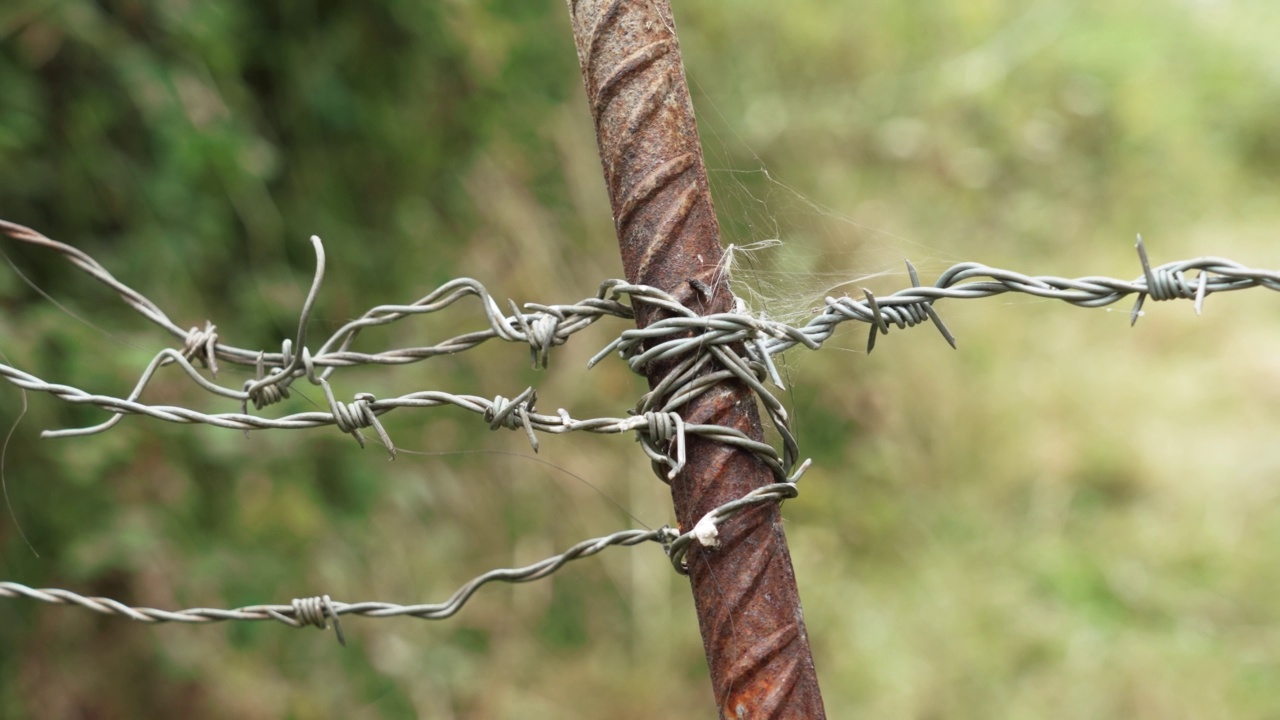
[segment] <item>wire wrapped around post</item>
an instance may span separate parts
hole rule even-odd
[[[703,315],[731,313],[734,303],[724,283],[715,283],[723,253],[671,11],[667,1],[631,2],[620,0],[568,0],[580,67],[585,84],[627,280],[668,292],[678,305]],[[714,543],[690,545],[686,559],[720,717],[750,718],[825,717],[777,501],[752,506],[716,528]],[[669,483],[682,532],[691,530],[714,509],[774,482],[772,471],[749,450],[688,433],[684,466]],[[733,374],[681,402],[678,409],[687,428],[708,424],[729,427],[758,442],[764,438],[760,416],[750,387]],[[651,387],[679,391],[692,377],[671,388],[662,381],[683,361],[679,358],[657,358],[642,364]],[[634,307],[639,329],[679,314],[659,304],[637,303]],[[695,371],[706,376],[724,369],[708,361]],[[660,408],[669,401],[658,396],[647,408]],[[646,339],[645,348],[663,342]]]

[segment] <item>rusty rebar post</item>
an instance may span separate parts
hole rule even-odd
[[[631,282],[659,287],[704,314],[730,310],[730,291],[714,279],[723,253],[672,16],[667,0],[567,0],[626,275]],[[694,547],[689,556],[690,578],[716,700],[723,718],[825,718],[803,619],[794,573],[777,505],[767,504],[741,514],[721,528],[719,548]],[[696,437],[689,437],[687,468],[671,482],[676,515],[683,529],[691,528],[707,511],[773,481],[768,469],[750,453]],[[745,385],[725,382],[699,397],[683,410],[686,422],[733,426],[758,439],[764,435],[755,399]],[[660,318],[650,307],[638,305],[636,322],[641,328]],[[650,368],[649,383],[654,387],[666,373],[665,367]]]

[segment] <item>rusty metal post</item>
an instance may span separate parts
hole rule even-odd
[[[626,276],[630,282],[657,286],[703,314],[729,311],[732,299],[726,288],[714,282],[722,249],[672,14],[667,0],[568,0],[579,61],[594,123]],[[825,718],[802,615],[800,600],[777,504],[766,504],[742,513],[720,528],[720,548],[704,548],[695,544],[688,557],[692,587],[715,696],[722,718]],[[749,452],[690,436],[686,469],[670,483],[677,517],[683,529],[691,528],[705,513],[773,480],[767,468]],[[755,399],[744,384],[725,382],[699,397],[683,411],[686,422],[733,426],[758,439],[764,435]],[[636,323],[641,327],[661,318],[651,307],[639,305]],[[650,369],[651,387],[665,375],[666,367]]]

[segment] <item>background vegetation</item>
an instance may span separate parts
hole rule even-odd
[[[1262,718],[1280,715],[1280,506],[1274,409],[1280,397],[1280,299],[1259,291],[1209,299],[1202,319],[1187,304],[1155,305],[1132,331],[1126,315],[1013,297],[937,306],[962,343],[954,353],[930,330],[894,333],[868,358],[858,329],[845,330],[832,350],[788,358],[801,445],[817,464],[784,512],[829,715],[898,718]],[[85,249],[188,326],[212,319],[230,343],[272,349],[291,334],[313,265],[307,235],[325,237],[331,266],[315,328],[323,333],[374,304],[411,301],[450,277],[469,274],[516,301],[574,301],[621,272],[564,5],[556,0],[234,3],[10,0],[0,11],[0,215]],[[727,243],[782,238],[783,248],[750,256],[738,280],[761,309],[785,318],[832,292],[903,287],[902,259],[914,260],[929,280],[952,262],[969,259],[1040,274],[1137,276],[1131,238],[1142,231],[1156,261],[1210,254],[1279,268],[1280,186],[1280,6],[1266,0],[962,2],[684,0],[675,7]],[[244,434],[132,418],[99,437],[42,442],[39,430],[97,423],[103,414],[0,387],[0,427],[19,422],[4,459],[7,506],[0,516],[0,578],[167,608],[246,605],[326,592],[341,600],[438,601],[481,570],[535,560],[594,534],[670,521],[669,497],[633,444],[617,438],[548,438],[537,461],[516,433],[489,433],[463,413],[399,411],[386,424],[406,453],[393,463],[333,430]],[[345,652],[327,634],[264,624],[148,627],[71,609],[0,600],[0,713],[3,717],[702,718],[715,714],[688,590],[656,548],[609,551],[535,585],[485,589],[450,622],[349,620]],[[13,365],[96,392],[123,394],[166,338],[57,257],[6,242],[2,250],[40,288],[89,323],[78,322],[7,269],[0,271],[0,347]],[[616,416],[643,388],[615,362],[583,374],[585,359],[622,327],[613,323],[556,351],[549,371],[529,371],[525,347],[500,346],[391,371],[340,373],[339,396],[435,388],[491,396],[538,385],[542,407]],[[423,343],[479,323],[475,308],[364,337],[370,348]],[[229,411],[176,377],[148,392],[149,399]]]

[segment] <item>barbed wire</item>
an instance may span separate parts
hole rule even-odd
[[[52,604],[74,605],[105,615],[117,615],[148,624],[175,622],[194,624],[228,621],[251,621],[274,620],[293,627],[312,626],[325,629],[329,620],[333,621],[339,642],[346,645],[339,621],[340,616],[347,614],[378,618],[402,616],[436,620],[450,617],[457,613],[480,587],[491,582],[524,583],[544,578],[569,562],[594,555],[611,546],[630,546],[648,542],[671,544],[680,534],[666,526],[656,530],[627,530],[581,542],[557,555],[524,567],[489,570],[465,583],[446,601],[433,604],[401,605],[383,602],[346,603],[333,600],[327,595],[295,599],[288,605],[257,605],[232,609],[198,608],[176,611],[131,606],[110,598],[86,596],[63,589],[36,589],[16,582],[0,581],[0,597],[25,598]]]
[[[1136,323],[1145,300],[1192,299],[1199,314],[1207,295],[1256,287],[1280,290],[1280,272],[1253,269],[1224,258],[1204,257],[1151,267],[1140,235],[1136,247],[1144,274],[1130,282],[1097,275],[1074,279],[1027,275],[971,262],[953,265],[931,286],[921,286],[916,268],[906,263],[912,286],[879,299],[867,289],[862,299],[828,297],[809,322],[797,327],[752,314],[739,298],[733,312],[700,316],[661,289],[612,279],[601,284],[595,295],[569,305],[509,304],[508,316],[480,282],[467,278],[453,279],[409,305],[381,305],[341,327],[312,353],[307,347],[308,324],[325,276],[325,252],[319,237],[311,237],[317,260],[312,284],[303,304],[296,336],[283,340],[281,353],[239,348],[223,343],[212,320],[184,331],[147,297],[121,282],[86,253],[20,225],[0,220],[0,232],[12,239],[54,250],[116,293],[139,313],[183,342],[181,350],[164,349],[154,357],[126,398],[90,393],[72,386],[52,383],[3,363],[0,375],[20,388],[54,395],[65,402],[95,406],[113,414],[108,420],[92,427],[43,431],[42,437],[70,437],[107,431],[126,415],[143,415],[170,422],[243,430],[300,429],[332,425],[365,445],[360,429],[373,428],[394,459],[396,447],[378,418],[393,409],[453,406],[481,416],[491,429],[523,430],[535,451],[539,448],[537,433],[635,433],[656,474],[670,481],[684,468],[688,433],[748,450],[770,469],[776,481],[712,510],[689,529],[629,530],[577,544],[565,552],[524,568],[493,570],[473,578],[444,603],[406,606],[372,602],[346,604],[321,596],[275,605],[222,610],[204,608],[176,611],[135,608],[104,598],[89,598],[64,590],[36,590],[18,583],[0,582],[0,595],[78,606],[146,622],[201,622],[272,619],[297,627],[324,623],[348,612],[372,617],[407,616],[436,620],[454,615],[479,587],[491,581],[523,582],[547,576],[571,560],[590,556],[609,546],[659,541],[678,572],[687,572],[684,559],[693,542],[714,548],[722,524],[748,507],[797,497],[797,482],[809,466],[808,459],[798,465],[799,451],[785,407],[766,386],[786,387],[772,357],[800,345],[817,351],[842,323],[854,320],[870,325],[867,350],[893,325],[902,329],[930,321],[953,348],[957,342],[932,305],[939,299],[973,299],[1013,292],[1060,300],[1083,307],[1103,307],[1137,294],[1130,321]],[[551,415],[536,412],[536,391],[531,386],[508,400],[429,390],[386,399],[359,392],[349,404],[337,400],[328,381],[338,368],[375,364],[401,365],[468,351],[492,339],[528,344],[534,368],[547,366],[551,349],[605,316],[634,320],[636,302],[658,307],[664,317],[642,329],[625,329],[587,363],[591,368],[616,351],[637,374],[655,361],[672,364],[664,380],[642,396],[628,417],[574,419],[564,408]],[[470,296],[479,298],[488,327],[425,346],[368,353],[351,349],[361,330],[441,311]],[[685,423],[678,411],[691,400],[725,380],[744,383],[758,396],[781,440],[781,450],[727,426]],[[179,406],[146,404],[138,400],[161,367],[176,365],[203,390],[241,403],[240,413],[206,413]],[[323,389],[329,409],[268,418],[247,413],[250,401],[258,411],[289,397],[290,384],[302,377]],[[192,361],[201,362],[216,380],[219,361],[255,367],[256,375],[239,389],[224,387],[203,376]]]

